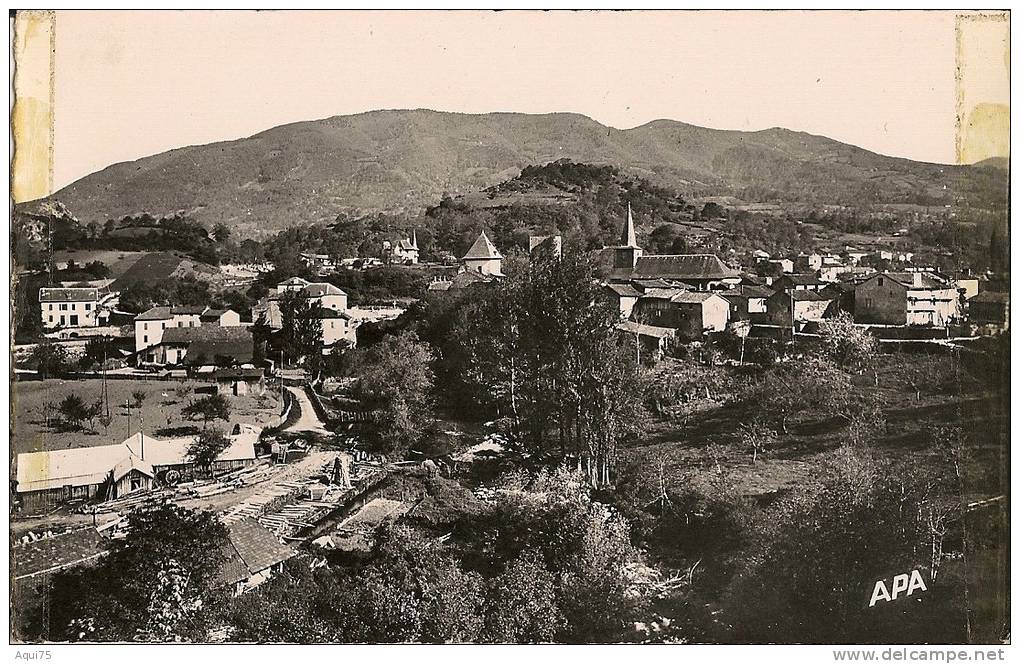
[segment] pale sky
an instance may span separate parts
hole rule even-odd
[[[56,23],[54,190],[108,165],[182,146],[244,137],[284,123],[387,108],[425,108],[463,112],[515,111],[533,113],[572,111],[624,130],[663,117],[714,128],[757,130],[777,126],[827,136],[885,154],[951,164],[955,158],[955,15],[950,12],[416,12],[58,12]]]

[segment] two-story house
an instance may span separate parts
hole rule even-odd
[[[76,327],[96,327],[108,324],[110,313],[117,302],[117,294],[98,287],[44,287],[39,290],[42,326],[46,329]]]
[[[858,283],[854,293],[855,318],[856,322],[899,325],[944,326],[959,318],[961,314],[961,294],[954,285],[929,272],[908,272],[896,273],[884,272],[872,276]]]

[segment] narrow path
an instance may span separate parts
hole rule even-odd
[[[311,402],[303,389],[291,386],[285,386],[295,400],[299,409],[299,418],[295,423],[283,430],[284,432],[289,433],[311,432],[323,435],[330,435],[326,429],[323,422],[319,419]]]

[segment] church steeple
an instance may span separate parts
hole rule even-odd
[[[416,233],[415,229],[412,229],[412,234],[410,240],[411,247],[415,250],[418,250],[418,247],[416,237]]]
[[[621,244],[613,248],[614,252],[614,264],[612,277],[620,279],[628,279],[642,254],[642,249],[638,246],[636,238],[636,231],[630,203],[628,203],[627,216],[620,238]]]
[[[621,247],[639,248],[636,241],[636,234],[634,222],[632,214],[631,204],[628,202],[627,216],[621,236]]]

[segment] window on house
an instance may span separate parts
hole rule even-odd
[[[137,477],[131,477],[130,483],[131,491],[137,490],[141,488],[141,479]]]
[[[71,315],[70,318],[70,325],[74,326],[78,326],[79,322],[79,318],[78,315]]]
[[[881,277],[879,277],[878,280],[878,286],[883,286],[884,284],[884,279]]]
[[[62,311],[66,311],[68,307],[69,306],[65,303],[63,303],[59,305],[59,309]]]
[[[54,309],[53,304],[49,304],[48,306],[48,310],[51,311]]]
[[[90,311],[92,307],[91,303],[86,303],[84,306],[85,311]]]
[[[147,335],[143,335],[143,343],[147,343],[148,341],[148,337]]]
[[[65,325],[65,316],[61,315],[60,318],[59,323],[61,326]]]
[[[55,318],[51,315],[49,316],[48,317],[48,321],[51,325],[53,323],[54,319]]]

